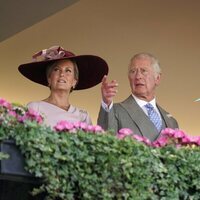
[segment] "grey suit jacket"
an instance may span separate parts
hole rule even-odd
[[[112,109],[108,112],[106,112],[101,106],[100,110],[97,123],[103,128],[106,130],[113,130],[116,132],[122,128],[130,128],[135,134],[149,138],[152,142],[158,138],[159,134],[157,130],[153,124],[149,119],[148,117],[136,102],[134,98],[133,98],[131,94],[127,99],[120,103],[118,103],[114,104]],[[167,127],[172,128],[178,128],[178,124],[177,122],[171,115],[158,105],[157,106],[160,112],[163,122],[163,128]]]

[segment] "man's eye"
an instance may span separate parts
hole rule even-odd
[[[130,70],[131,73],[135,73],[137,71],[133,69]]]
[[[142,74],[146,74],[148,71],[145,69],[143,69],[141,70]]]

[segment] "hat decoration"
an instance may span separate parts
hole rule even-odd
[[[34,62],[49,60],[61,59],[62,58],[69,56],[75,56],[72,52],[64,50],[65,49],[59,46],[54,46],[52,47],[48,48],[50,49],[45,49],[40,51],[36,53],[32,56]]]

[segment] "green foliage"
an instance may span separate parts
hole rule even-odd
[[[2,123],[0,127],[0,141],[7,139],[14,139],[16,143],[25,157],[26,165],[26,169],[37,177],[43,178],[43,185],[39,188],[34,188],[33,195],[45,191],[47,195],[46,199],[52,200],[57,199],[69,200],[78,199],[103,199],[107,200],[111,199],[158,200],[172,200],[187,199],[195,200],[199,199],[200,189],[200,147],[188,148],[178,148],[171,146],[160,148],[151,148],[128,137],[122,140],[117,139],[113,134],[109,133],[101,134],[87,133],[80,130],[76,133],[58,132],[53,131],[49,128],[32,121],[27,121],[24,123],[18,123],[8,126]],[[5,155],[0,154],[0,159],[4,159]]]
[[[0,152],[0,160],[4,159],[8,159],[9,157],[9,155],[2,152]]]

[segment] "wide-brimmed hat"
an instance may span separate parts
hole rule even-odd
[[[33,62],[24,64],[21,64],[18,68],[19,72],[27,78],[37,83],[41,84],[45,86],[48,86],[46,71],[48,66],[58,60],[69,59],[76,62],[78,69],[79,73],[79,77],[78,82],[75,88],[75,90],[77,90],[86,89],[94,86],[101,82],[103,76],[108,74],[108,66],[105,60],[98,56],[92,55],[80,55],[76,56],[75,54],[71,52],[66,50],[59,46],[54,46],[47,49],[43,50],[33,55]]]

